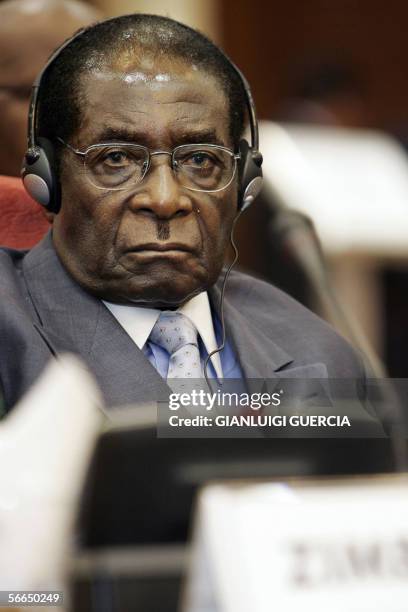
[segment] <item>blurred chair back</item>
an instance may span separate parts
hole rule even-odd
[[[50,227],[39,204],[36,203],[26,192],[20,178],[12,177],[0,176],[0,245],[15,248],[30,248],[40,241]]]

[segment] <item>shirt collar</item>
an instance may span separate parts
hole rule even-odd
[[[162,311],[158,309],[143,308],[138,306],[114,304],[104,301],[102,301],[136,344],[139,349],[143,349],[157,320]],[[215,335],[211,311],[207,292],[202,292],[177,309],[177,311],[187,316],[195,326],[205,346],[207,353],[211,352],[218,348]],[[222,378],[223,374],[219,352],[211,357],[211,361],[218,378]]]

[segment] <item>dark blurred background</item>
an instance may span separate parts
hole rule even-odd
[[[300,69],[310,63],[336,60],[351,66],[365,90],[366,102],[365,123],[369,126],[394,129],[404,125],[408,117],[408,38],[407,34],[408,4],[403,0],[393,0],[386,2],[379,0],[310,0],[306,2],[286,1],[259,1],[254,5],[244,0],[221,0],[220,5],[221,32],[225,48],[241,67],[252,84],[260,117],[269,118],[279,112],[287,96],[291,94],[291,80]]]

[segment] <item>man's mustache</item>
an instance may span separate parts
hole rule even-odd
[[[165,220],[158,220],[157,223],[157,236],[158,240],[168,240],[170,236],[170,226],[169,221]]]

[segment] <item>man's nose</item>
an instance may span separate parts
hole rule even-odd
[[[149,170],[132,197],[131,202],[132,209],[135,211],[144,211],[153,214],[158,218],[169,219],[175,216],[183,216],[189,214],[193,209],[193,204],[191,196],[182,188],[171,166],[170,158],[166,155],[161,155],[156,157],[152,157]]]

